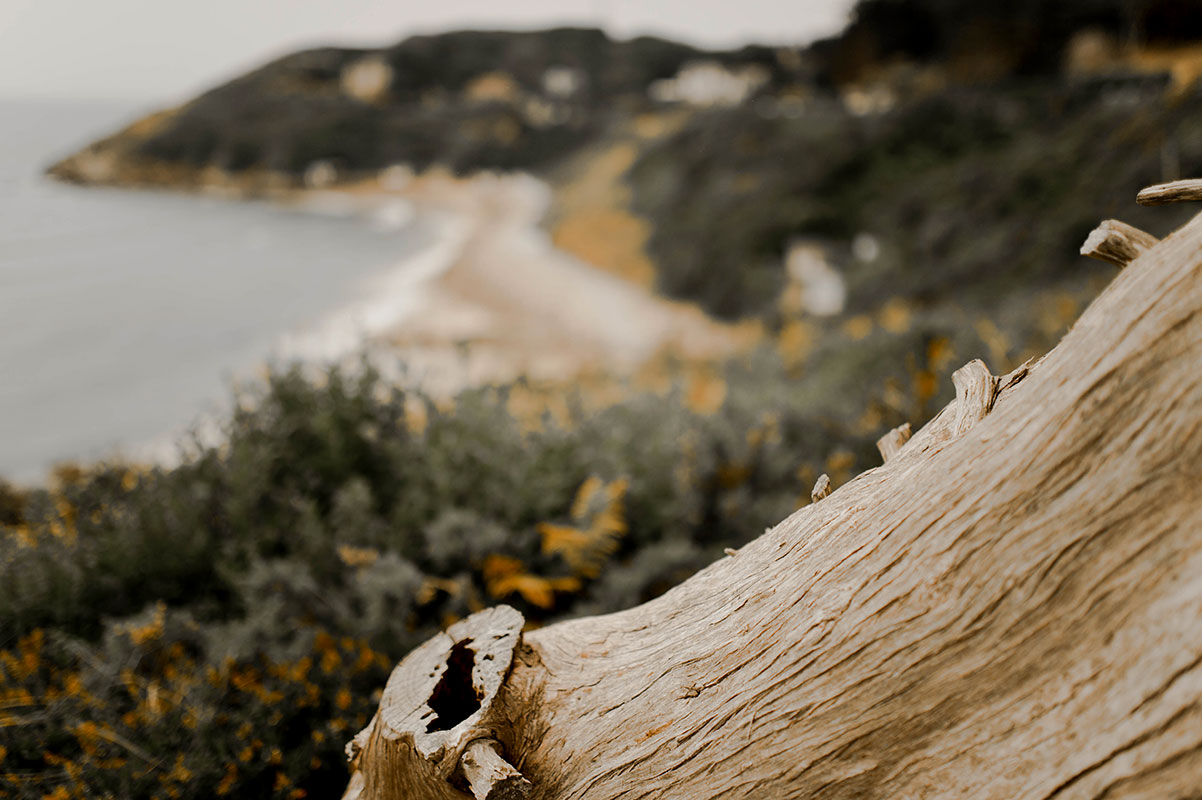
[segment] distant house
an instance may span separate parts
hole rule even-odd
[[[649,89],[650,98],[660,102],[675,102],[698,106],[731,106],[740,104],[769,79],[767,71],[757,66],[748,66],[731,70],[714,61],[698,61],[685,64],[673,78],[659,80],[652,83]]]

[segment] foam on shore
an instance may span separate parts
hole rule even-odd
[[[431,238],[429,244],[384,273],[364,280],[355,293],[359,299],[332,311],[306,329],[283,334],[271,353],[275,359],[326,362],[339,360],[362,350],[366,343],[393,330],[428,301],[430,284],[454,265],[460,256],[471,229],[470,221],[461,216],[446,214],[424,216],[421,221],[421,234]]]

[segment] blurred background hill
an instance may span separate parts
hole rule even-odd
[[[1190,209],[1136,207],[1135,191],[1151,183],[1202,174],[1202,6],[1181,0],[996,3],[955,0],[860,0],[841,34],[822,40],[718,49],[585,27],[423,34],[380,48],[322,47],[286,55],[178,105],[144,117],[50,166],[52,176],[73,183],[175,190],[295,204],[332,197],[392,210],[399,198],[470,223],[451,266],[413,295],[436,317],[469,322],[416,328],[423,311],[337,364],[282,363],[238,393],[216,436],[183,442],[179,463],[64,464],[41,486],[0,485],[0,788],[13,796],[328,796],[343,789],[342,745],[368,718],[392,663],[442,625],[495,602],[514,603],[536,624],[647,601],[806,503],[819,473],[840,484],[880,462],[873,442],[897,424],[922,424],[952,396],[950,372],[975,356],[1001,374],[1049,349],[1114,272],[1078,256],[1079,245],[1101,220],[1114,216],[1162,237],[1189,217]],[[496,363],[527,348],[549,359],[544,340],[571,340],[566,368],[481,372],[447,390],[397,380],[411,357]],[[636,358],[582,362],[597,338],[655,335]],[[487,311],[523,335],[475,323]],[[669,337],[638,314],[675,326]]]

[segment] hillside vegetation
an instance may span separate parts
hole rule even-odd
[[[469,31],[409,38],[392,47],[377,49],[318,48],[289,55],[208,92],[147,124],[137,125],[101,144],[98,151],[112,153],[120,160],[111,181],[172,183],[201,180],[195,171],[210,168],[252,179],[257,172],[297,181],[315,161],[329,161],[347,177],[364,176],[398,163],[420,170],[436,164],[461,172],[483,169],[542,169],[602,135],[618,120],[657,105],[647,94],[655,81],[671,78],[687,63],[702,59],[735,68],[755,68],[769,87],[800,81],[800,60],[792,71],[781,64],[774,49],[759,47],[713,53],[651,37],[615,42],[600,30],[566,28],[526,33]],[[62,178],[90,180],[71,159],[51,169]]]
[[[1160,235],[1183,222],[1185,212],[1158,213],[1133,205],[1137,190],[1162,179],[1165,153],[1172,153],[1179,174],[1202,174],[1202,93],[1170,99],[1163,80],[1131,77],[1062,82],[1043,79],[989,87],[953,88],[906,103],[886,114],[856,117],[832,102],[819,105],[800,118],[764,118],[740,109],[716,109],[693,118],[682,130],[648,148],[630,172],[635,210],[653,222],[649,248],[663,292],[699,302],[712,313],[727,318],[770,314],[787,278],[780,258],[794,238],[817,239],[832,248],[847,284],[849,313],[869,312],[898,297],[925,306],[950,301],[981,313],[1008,314],[1007,299],[1035,288],[1077,290],[1098,268],[1075,254],[1079,244],[1100,219],[1117,215]],[[850,245],[858,234],[869,234],[882,245],[872,260],[853,258]],[[1014,320],[1014,341],[1025,340],[1029,323]]]
[[[0,790],[12,797],[72,796],[171,797],[333,795],[346,780],[342,745],[367,719],[393,662],[448,622],[503,600],[537,621],[616,610],[655,596],[804,503],[818,469],[842,479],[872,462],[871,445],[811,419],[802,399],[788,399],[768,362],[741,376],[729,375],[732,389],[718,414],[692,413],[682,395],[637,397],[596,414],[521,421],[506,410],[515,389],[469,392],[447,410],[381,382],[372,372],[279,373],[229,421],[227,445],[200,449],[180,468],[143,470],[122,466],[60,471],[54,488],[28,492],[5,489],[0,594]]]

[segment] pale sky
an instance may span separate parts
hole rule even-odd
[[[330,43],[371,46],[391,43],[411,34],[461,28],[531,28],[562,24],[602,25],[621,38],[648,32],[708,46],[733,46],[749,41],[799,44],[841,30],[853,0],[421,0],[77,0],[0,0],[0,96],[66,99],[116,99],[155,102],[175,102],[277,56],[299,47]]]

